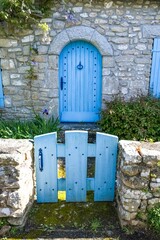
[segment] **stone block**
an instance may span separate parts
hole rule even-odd
[[[9,86],[10,85],[10,81],[9,72],[7,70],[3,70],[2,72],[3,86],[6,87],[4,86]]]
[[[6,38],[7,39],[2,38],[4,39],[0,39],[0,46],[1,48],[16,47],[18,46],[18,44],[17,40],[10,39]]]
[[[48,52],[48,46],[44,45],[40,45],[38,48],[38,53],[44,55],[42,54],[47,54]]]
[[[141,201],[140,199],[134,200],[136,199],[127,199],[122,196],[121,199],[121,203],[124,209],[125,210],[129,212],[137,212],[138,209],[140,205]]]
[[[13,79],[21,78],[19,77],[22,75],[19,74],[10,74],[10,78]]]
[[[10,48],[9,47],[8,52],[21,52],[22,50],[23,49],[16,47],[18,48]]]
[[[55,54],[59,55],[61,51],[66,44],[67,43],[71,42],[70,41],[70,40],[66,31],[67,30],[64,30],[56,36],[51,43],[50,46],[48,53],[51,54]]]
[[[140,173],[141,169],[136,165],[131,165],[127,166],[123,166],[121,167],[121,171],[126,175],[131,176],[135,176]]]
[[[119,156],[123,158],[120,159],[121,162],[121,166],[126,165],[138,164],[142,162],[142,158],[140,154],[138,152],[138,148],[140,145],[141,144],[137,141],[131,141],[121,140],[119,143],[119,149],[122,153],[123,154]]]
[[[119,26],[112,26],[111,25],[110,30],[117,33],[122,33],[127,31],[129,29],[127,27]]]
[[[64,21],[54,20],[53,23],[53,29],[63,29],[65,25],[65,22]]]
[[[48,57],[50,58],[48,59],[49,63],[49,68],[51,69],[55,69],[53,70],[58,69],[58,59],[59,61],[58,56],[53,55]]]
[[[105,56],[103,58],[103,67],[108,68],[116,67],[115,66],[115,62],[113,57],[109,57]]]
[[[123,206],[119,205],[118,212],[119,217],[124,220],[129,221],[135,219],[135,218],[137,214],[137,212],[129,212],[122,207]]]
[[[105,93],[112,95],[117,94],[118,94],[119,90],[119,82],[117,78],[113,77],[103,76],[103,83],[102,92]]]
[[[69,38],[70,40],[71,41],[79,39],[79,40],[82,39],[90,41],[94,32],[94,29],[87,27],[79,26],[75,26],[77,27],[72,27],[66,30]]]
[[[124,44],[129,43],[129,38],[121,37],[116,37],[112,39],[112,42],[118,44]]]
[[[78,6],[76,7],[74,7],[72,8],[73,12],[78,13],[82,12],[83,8],[84,7]]]
[[[13,69],[15,69],[15,65],[14,60],[10,59],[9,60],[7,59],[2,59],[1,61],[1,65],[2,69],[8,70]]]
[[[27,36],[26,36],[21,39],[22,43],[29,43],[34,41],[34,35],[29,35]]]
[[[3,48],[4,49],[0,48],[0,59],[5,58],[6,58],[7,54],[7,50]]]
[[[7,108],[11,108],[12,106],[12,101],[11,97],[7,96],[5,96],[4,101],[6,109]]]

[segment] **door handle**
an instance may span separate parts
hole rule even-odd
[[[60,84],[61,90],[63,90],[63,84],[67,82],[65,82],[63,81],[63,77],[61,77]]]

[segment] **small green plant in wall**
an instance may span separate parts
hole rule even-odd
[[[32,80],[37,80],[37,76],[38,78],[35,68],[36,64],[37,63],[33,61],[29,61],[28,64],[29,68],[30,67],[28,71],[27,69],[27,74],[26,78]]]
[[[160,203],[157,204],[157,205],[148,211],[148,223],[151,228],[160,233]]]

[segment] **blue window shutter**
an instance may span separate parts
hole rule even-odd
[[[160,38],[155,38],[154,41],[153,51],[152,60],[151,76],[150,83],[150,92],[152,96],[156,98],[160,98]]]
[[[0,67],[0,108],[4,108],[4,98],[3,94],[2,81],[2,71]]]

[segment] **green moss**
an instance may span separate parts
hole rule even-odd
[[[102,220],[100,221],[105,222],[110,219],[110,217],[115,211],[111,204],[107,203],[96,203],[92,202],[82,203],[70,203],[58,202],[60,203],[48,204],[35,204],[33,208],[34,212],[34,214],[32,214],[32,221],[34,225],[38,226],[48,226],[58,228],[64,228],[62,227],[69,228],[81,228],[84,223],[86,227],[89,228],[93,219],[97,219],[101,218]]]

